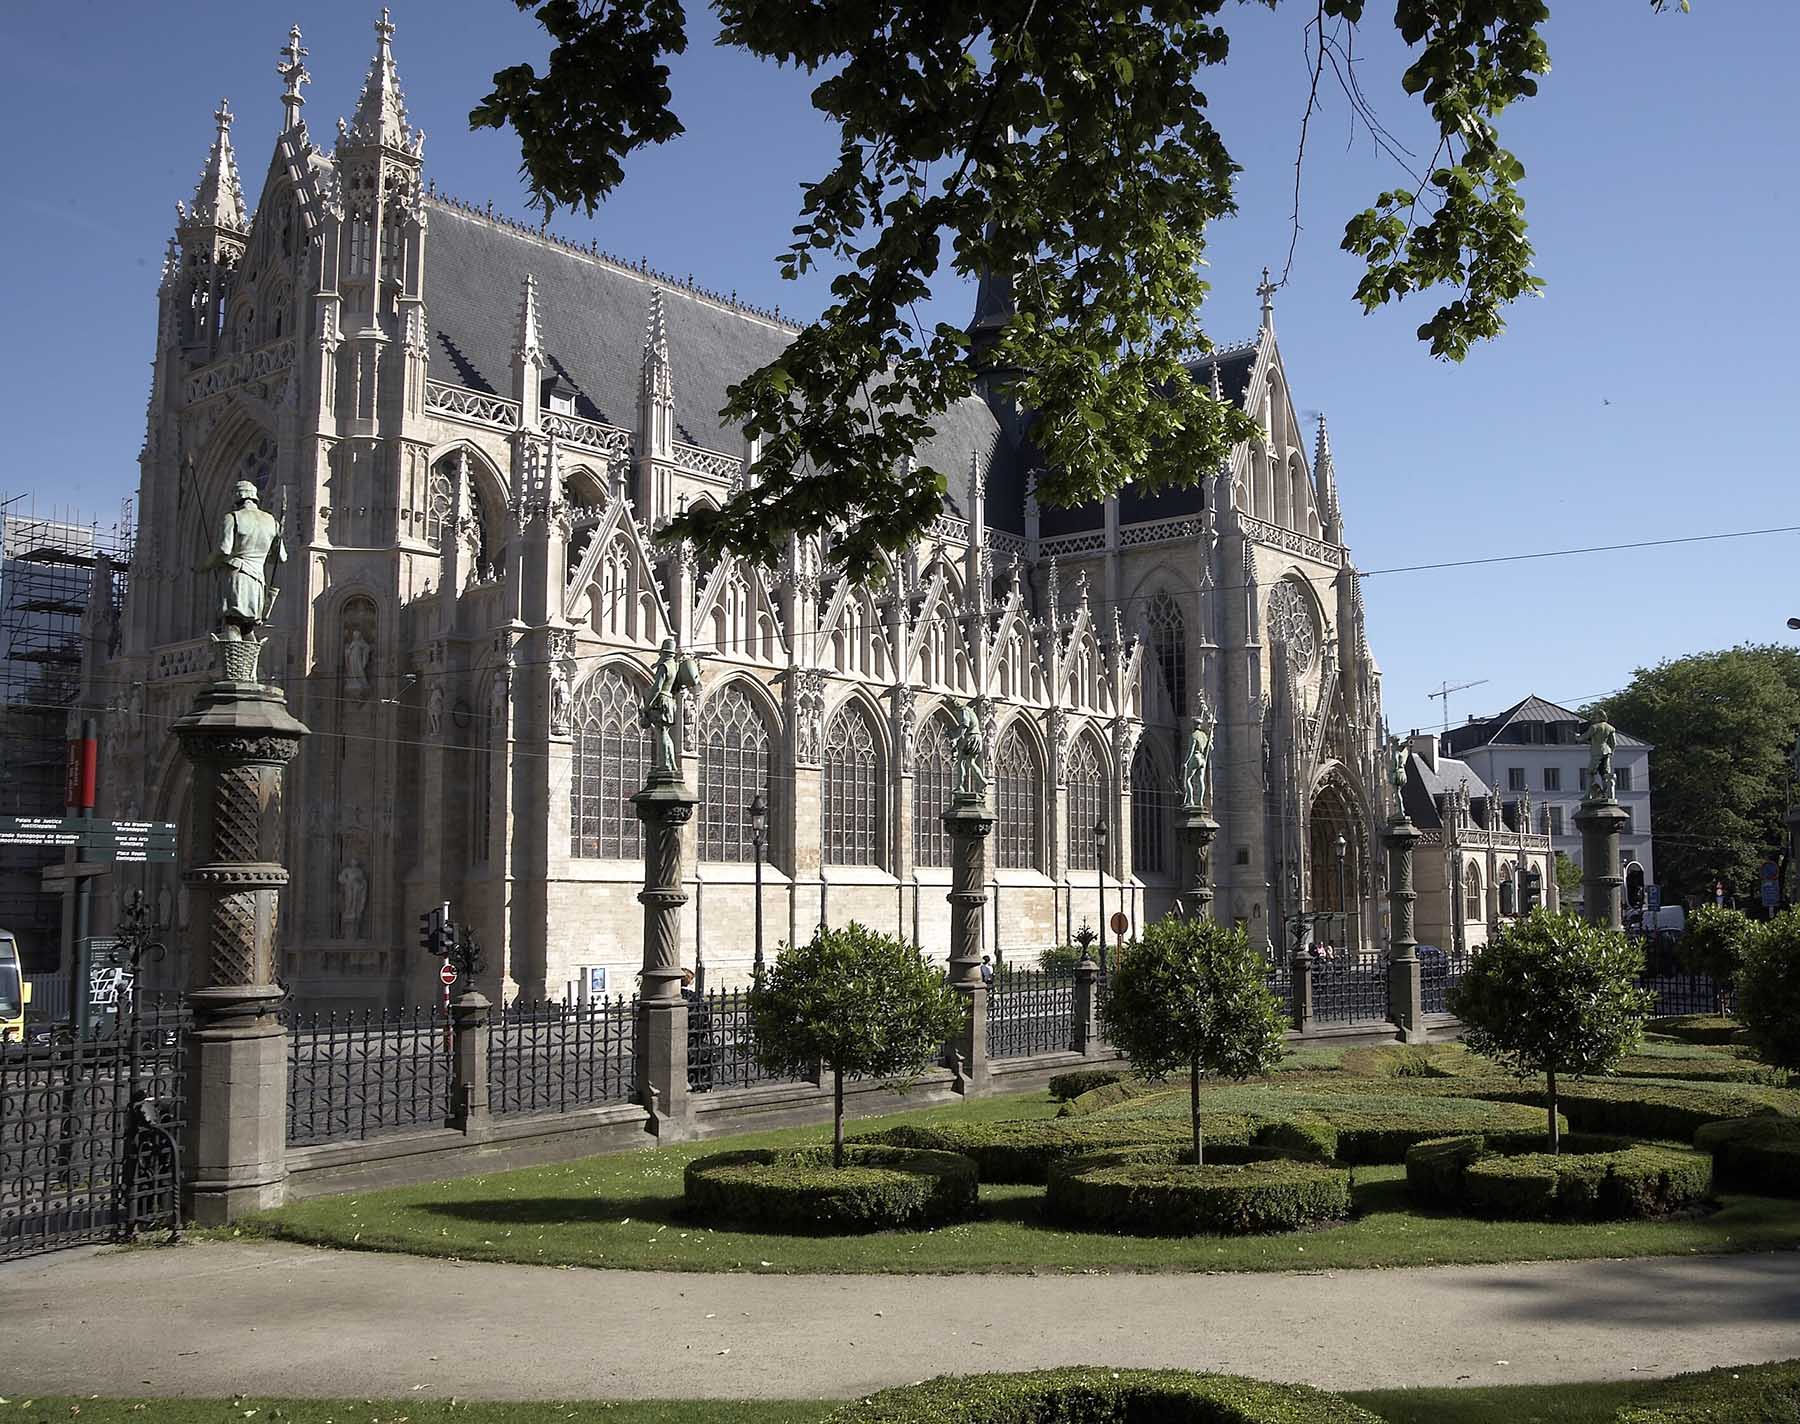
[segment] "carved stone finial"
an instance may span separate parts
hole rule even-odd
[[[301,123],[301,110],[305,101],[300,91],[302,86],[310,82],[310,76],[302,61],[309,51],[301,45],[301,31],[297,24],[290,29],[288,45],[278,53],[282,62],[276,66],[277,75],[283,79],[285,87],[282,101],[285,114],[284,131],[293,129]]]

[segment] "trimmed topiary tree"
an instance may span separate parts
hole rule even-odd
[[[1688,926],[1679,946],[1679,960],[1688,972],[1709,977],[1720,995],[1738,979],[1745,950],[1754,927],[1753,922],[1740,911],[1726,907],[1707,905],[1696,909],[1688,921]]]
[[[1477,954],[1450,995],[1449,1007],[1465,1024],[1464,1042],[1475,1052],[1506,1064],[1521,1076],[1542,1072],[1546,1076],[1549,1151],[1559,1151],[1557,1077],[1603,1073],[1641,1042],[1643,1022],[1653,1007],[1655,997],[1636,983],[1643,964],[1641,951],[1622,933],[1575,916],[1539,909],[1511,924]]]
[[[1752,930],[1738,979],[1738,1014],[1760,1059],[1776,1067],[1800,1071],[1800,910],[1787,910]]]
[[[843,1085],[846,1072],[890,1080],[911,1077],[929,1065],[961,1024],[965,1008],[957,992],[907,943],[854,922],[841,929],[822,929],[808,944],[783,950],[761,982],[749,992],[749,1010],[757,1060],[770,1073],[787,1076],[809,1075],[817,1064],[829,1066],[833,1080],[833,1167],[844,1166]]]
[[[1285,1016],[1266,986],[1266,962],[1241,929],[1226,927],[1209,918],[1186,921],[1169,916],[1150,925],[1143,938],[1121,953],[1112,972],[1103,1011],[1108,1041],[1125,1053],[1139,1072],[1158,1078],[1184,1069],[1189,1073],[1192,1140],[1195,1165],[1204,1163],[1199,1091],[1203,1073],[1242,1079],[1270,1071],[1284,1054]]]

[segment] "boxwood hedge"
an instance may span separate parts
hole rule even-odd
[[[1130,1068],[1122,1064],[1114,1068],[1078,1070],[1050,1077],[1047,1087],[1050,1097],[1060,1102],[1068,1102],[1092,1090],[1119,1082],[1130,1076]]]
[[[1653,1403],[1624,1408],[1617,1414],[1615,1424],[1755,1424],[1800,1419],[1800,1361],[1785,1361],[1777,1364],[1719,1369],[1697,1374],[1677,1376],[1660,1384]]]
[[[1688,1043],[1706,1045],[1729,1045],[1743,1042],[1744,1036],[1743,1025],[1736,1019],[1722,1015],[1685,1015],[1649,1019],[1645,1026],[1650,1032]]]
[[[856,1142],[961,1154],[974,1162],[980,1182],[1044,1185],[1053,1162],[1108,1149],[1185,1142],[1192,1135],[1188,1119],[1150,1118],[1124,1120],[1055,1118],[988,1122],[946,1122],[929,1125],[902,1125],[857,1138]],[[1250,1120],[1239,1114],[1203,1114],[1202,1124],[1207,1143],[1244,1145],[1249,1141]]]
[[[1623,1080],[1590,1079],[1559,1082],[1558,1103],[1560,1111],[1578,1131],[1620,1134],[1640,1138],[1691,1141],[1701,1126],[1722,1118],[1753,1117],[1774,1111],[1763,1101],[1722,1088]],[[1541,1108],[1547,1101],[1545,1091],[1536,1085],[1502,1080],[1462,1090],[1485,1099],[1527,1104]]]
[[[1418,1204],[1459,1209],[1486,1216],[1521,1219],[1615,1219],[1656,1217],[1697,1205],[1705,1199],[1711,1189],[1711,1165],[1704,1154],[1683,1149],[1635,1143],[1616,1137],[1571,1133],[1558,1155],[1520,1150],[1520,1143],[1469,1134],[1418,1144],[1407,1153],[1408,1190]]]
[[[913,1386],[891,1389],[848,1403],[828,1416],[825,1424],[1132,1424],[1153,1420],[1160,1424],[1381,1424],[1379,1417],[1336,1395],[1297,1385],[1277,1384],[1233,1376],[1167,1371],[1080,1367],[1019,1374],[992,1374],[938,1378]]]
[[[1045,1197],[1046,1215],[1068,1225],[1162,1235],[1210,1233],[1245,1234],[1288,1230],[1345,1216],[1349,1208],[1349,1170],[1278,1154],[1276,1149],[1248,1147],[1209,1148],[1205,1165],[1195,1167],[1190,1149],[1169,1146],[1130,1148],[1053,1163]]]
[[[1777,1196],[1800,1196],[1800,1121],[1769,1115],[1723,1120],[1703,1125],[1693,1137],[1696,1147],[1712,1154],[1715,1179],[1720,1185],[1760,1195]]]
[[[921,1226],[967,1216],[976,1206],[978,1186],[974,1163],[958,1154],[858,1144],[847,1146],[845,1167],[833,1168],[829,1146],[735,1151],[696,1158],[685,1168],[684,1191],[687,1213],[705,1224],[749,1229],[841,1233]]]

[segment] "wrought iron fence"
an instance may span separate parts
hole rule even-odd
[[[1450,1012],[1449,995],[1467,968],[1469,957],[1467,950],[1452,950],[1446,952],[1420,953],[1420,969],[1422,1010],[1428,1014],[1446,1014]]]
[[[495,1114],[556,1112],[630,1100],[634,1090],[635,1001],[620,996],[573,1003],[516,1003],[491,1015],[488,1067],[490,1111]]]
[[[1654,992],[1656,1000],[1652,1013],[1657,1017],[1697,1014],[1710,1015],[1720,1011],[1721,990],[1709,976],[1696,974],[1644,975],[1640,979],[1641,986]]]
[[[1323,1022],[1384,1022],[1388,1020],[1388,979],[1385,961],[1380,955],[1362,955],[1345,959],[1317,960],[1312,964],[1312,987],[1314,1019]]]
[[[106,1238],[140,1228],[176,1224],[179,1187],[178,1140],[182,1125],[187,1013],[178,1003],[145,1003],[132,1022],[101,1024],[92,1034],[76,1037],[63,1030],[40,1040],[0,1045],[0,1260]]]
[[[296,1014],[291,1018],[287,1140],[291,1147],[347,1139],[357,1140],[395,1131],[445,1125],[449,1112],[452,1069],[451,1028],[440,1007]]]
[[[1265,962],[1265,980],[1268,989],[1285,1011],[1289,1010],[1292,1004],[1293,976],[1291,955],[1277,954]]]
[[[987,1056],[995,1060],[1071,1050],[1074,1046],[1075,1022],[1074,983],[1072,976],[1027,969],[1005,969],[996,974],[987,1003]]]
[[[795,1080],[766,1072],[756,1059],[748,992],[741,989],[722,989],[688,997],[688,1077],[691,1091],[747,1087],[766,1082]]]

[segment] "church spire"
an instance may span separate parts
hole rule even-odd
[[[378,46],[370,65],[353,119],[339,134],[354,144],[377,143],[417,156],[422,152],[424,135],[410,126],[391,49],[391,40],[395,30],[384,7],[381,17],[375,24]]]
[[[516,324],[515,359],[542,361],[543,351],[536,278],[528,273],[525,279]]]
[[[1342,520],[1327,423],[1324,414],[1320,412],[1314,458],[1314,470],[1324,536],[1329,543],[1342,544]]]
[[[215,114],[216,134],[195,190],[191,213],[185,215],[188,222],[201,226],[210,226],[237,232],[246,232],[249,226],[234,154],[229,135],[233,117],[226,102],[223,98]]]
[[[310,82],[310,76],[303,63],[308,51],[300,44],[301,32],[297,24],[290,29],[288,45],[278,53],[281,61],[276,67],[276,73],[283,79],[285,87],[282,102],[285,114],[283,132],[291,131],[302,124],[301,110],[305,101],[300,92],[302,86]]]

